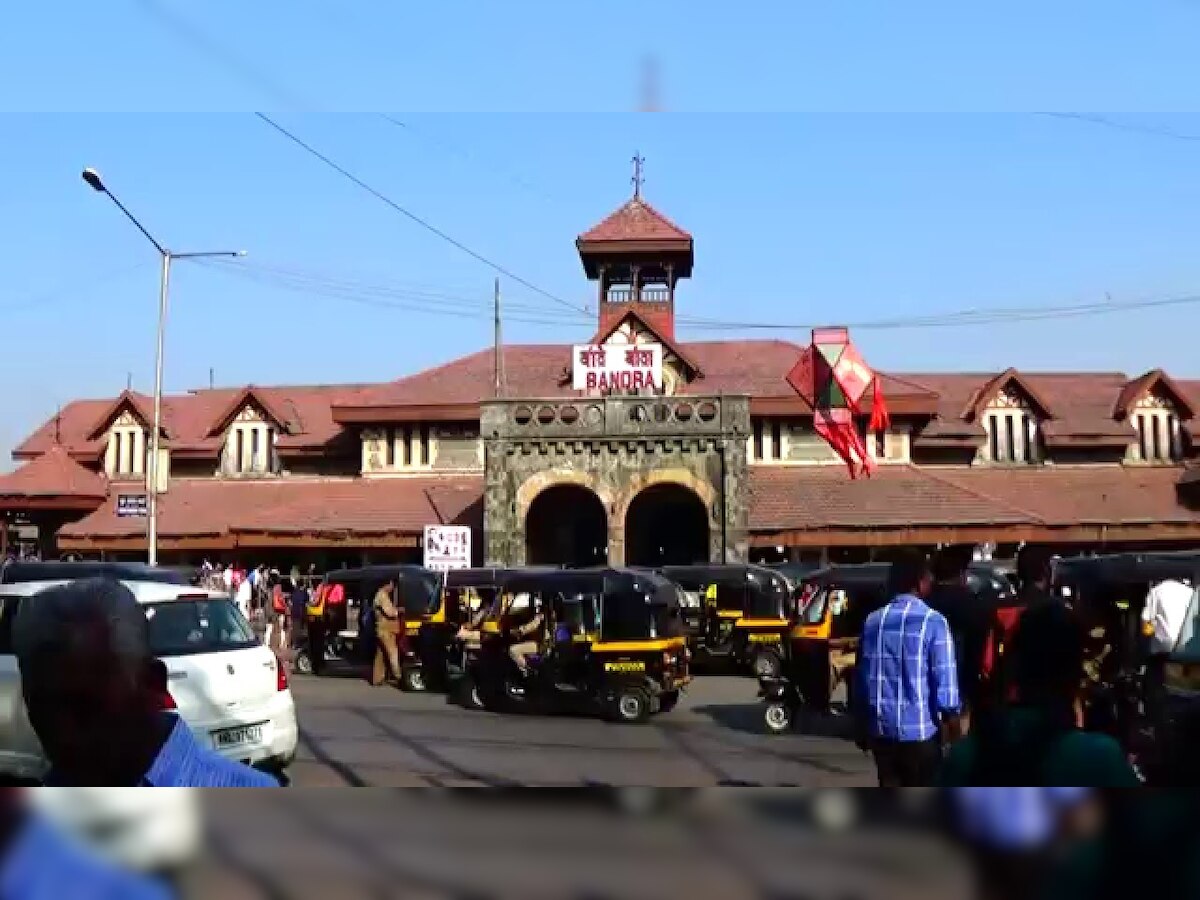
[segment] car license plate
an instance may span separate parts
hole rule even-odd
[[[263,723],[236,727],[213,732],[214,743],[218,750],[239,746],[244,744],[261,743],[263,739]]]

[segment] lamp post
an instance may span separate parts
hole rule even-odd
[[[246,251],[173,252],[162,245],[138,220],[107,187],[96,170],[87,167],[82,173],[83,180],[94,190],[107,196],[153,245],[161,259],[160,285],[156,345],[153,417],[150,457],[147,470],[148,484],[148,537],[147,560],[150,565],[156,565],[158,558],[158,511],[160,440],[162,409],[163,353],[171,264],[173,260],[219,257],[241,257],[246,255]]]

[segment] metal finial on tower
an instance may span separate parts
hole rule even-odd
[[[645,160],[638,152],[632,159],[634,169],[634,173],[631,180],[634,186],[634,198],[640,198],[641,194],[641,189],[644,182],[644,173],[643,169]]]

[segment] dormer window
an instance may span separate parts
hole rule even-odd
[[[1037,417],[1026,401],[1015,392],[1001,391],[985,406],[981,418],[987,437],[984,452],[987,461],[1001,463],[1033,463],[1041,460],[1039,425]]]
[[[115,420],[109,432],[108,443],[105,458],[105,470],[110,478],[136,478],[144,475],[146,471],[147,455],[147,437],[145,429],[135,418],[126,411]]]
[[[1155,395],[1149,395],[1135,403],[1130,415],[1137,437],[1137,458],[1143,462],[1158,463],[1175,462],[1183,458],[1182,432],[1179,417],[1170,402],[1165,398]]]
[[[275,447],[277,432],[273,425],[265,419],[257,409],[248,404],[230,425],[226,433],[223,468],[227,474],[246,475],[275,473],[278,469]]]

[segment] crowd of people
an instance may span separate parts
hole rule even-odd
[[[949,548],[930,562],[920,553],[904,553],[891,565],[887,603],[867,617],[862,633],[852,695],[859,746],[873,754],[880,786],[977,785],[1080,785],[1098,787],[1134,786],[1142,781],[1124,746],[1110,734],[1085,729],[1084,705],[1089,680],[1088,625],[1067,597],[1051,592],[1052,556],[1037,548],[1027,548],[1018,559],[1019,588],[1015,595],[988,608],[966,586],[970,556]],[[1191,587],[1172,582],[1157,586],[1148,599],[1144,620],[1155,632],[1150,659],[1161,669],[1165,651],[1176,638],[1192,594]],[[1154,664],[1146,681],[1148,698],[1155,694]]]

